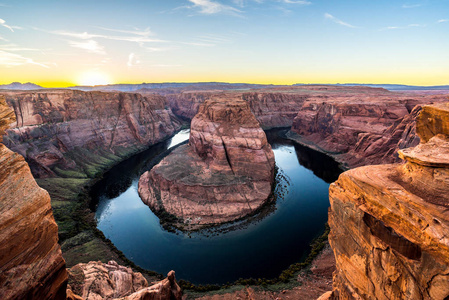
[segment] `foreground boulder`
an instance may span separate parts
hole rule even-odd
[[[329,240],[335,254],[337,265],[337,271],[334,276],[334,284],[333,299],[428,299],[441,300],[449,298],[449,240],[447,235],[449,231],[449,104],[440,104],[432,106],[424,106],[417,122],[417,133],[422,142],[418,146],[399,151],[399,156],[407,163],[399,165],[383,165],[363,167],[344,172],[330,188],[331,209],[329,215],[329,222],[331,229]]]
[[[180,288],[176,283],[174,270],[169,272],[166,279],[155,283],[149,287],[147,281],[141,273],[133,272],[131,268],[118,265],[115,261],[111,261],[106,264],[99,262],[90,262],[86,264],[79,264],[69,269],[69,274],[70,288],[68,291],[69,298],[74,300],[77,299],[94,300],[99,299],[123,299],[136,300],[145,299],[176,300],[182,298],[182,293]]]
[[[233,98],[209,100],[202,104],[198,113],[192,121],[189,145],[184,145],[177,148],[150,171],[143,174],[139,181],[139,194],[144,202],[157,212],[165,212],[176,217],[180,225],[197,225],[216,224],[234,220],[245,216],[253,212],[263,205],[269,196],[274,178],[274,153],[267,141],[266,136],[245,101]]]

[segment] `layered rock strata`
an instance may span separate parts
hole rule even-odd
[[[326,102],[306,101],[295,118],[289,136],[300,143],[331,155],[344,166],[348,168],[371,164],[399,162],[400,160],[396,154],[399,149],[416,146],[420,141],[416,133],[416,117],[422,109],[419,105],[410,110],[410,107],[417,102],[410,100],[406,102],[401,99],[387,99],[383,96],[372,99],[333,99]],[[425,102],[430,101],[446,101],[445,97],[436,96],[420,99]]]
[[[234,220],[245,216],[257,210],[269,197],[274,177],[274,153],[267,141],[266,136],[251,112],[246,102],[235,98],[222,98],[207,101],[201,105],[198,113],[192,121],[189,143],[176,149],[150,171],[143,174],[139,181],[139,194],[144,202],[154,210],[160,212],[164,211],[177,217],[181,223],[192,225],[215,224]]]
[[[121,93],[87,92],[64,90],[53,90],[51,91],[25,92],[14,92],[4,93],[8,105],[13,108],[17,120],[6,133],[4,137],[4,144],[13,151],[23,155],[30,164],[34,175],[41,178],[50,177],[76,177],[83,178],[96,176],[95,171],[104,165],[110,160],[116,162],[122,157],[158,142],[172,135],[181,126],[168,108],[164,97],[154,95],[145,97],[139,94]]]
[[[0,299],[65,299],[67,276],[65,264],[58,241],[58,228],[53,217],[49,194],[37,185],[26,162],[21,155],[14,153],[2,144],[0,144],[0,272]]]
[[[449,135],[449,105],[441,104],[432,106],[424,106],[417,120],[417,133],[422,142],[418,146],[399,151],[399,156],[405,160],[405,164],[369,166],[357,168],[343,173],[338,180],[330,186],[330,203],[329,222],[331,229],[329,240],[336,256],[337,270],[334,276],[333,299],[428,299],[441,300],[449,298],[449,240],[447,235],[449,231]]]
[[[133,272],[131,268],[118,265],[115,261],[111,261],[106,264],[101,262],[90,262],[86,264],[79,264],[69,269],[70,290],[68,294],[73,295],[73,299],[77,299],[76,295],[86,300],[107,299],[159,299],[176,300],[182,298],[182,293],[180,288],[176,283],[174,271],[170,271],[166,279],[155,283],[149,287],[147,280],[143,277],[141,273]]]

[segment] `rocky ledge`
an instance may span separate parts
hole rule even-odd
[[[138,272],[133,272],[131,268],[118,265],[115,261],[110,261],[106,264],[101,262],[95,262],[93,261],[86,264],[82,263],[75,266],[69,269],[69,280],[70,284],[67,295],[69,300],[74,300],[83,299],[87,300],[108,299],[115,299],[138,300],[145,299],[152,300],[167,299],[180,300],[182,297],[182,292],[175,279],[175,272],[171,270],[168,274],[166,279],[153,283],[150,287],[148,282],[142,274]]]
[[[422,143],[415,147],[399,151],[399,156],[405,160],[405,164],[369,166],[346,171],[330,188],[331,209],[329,215],[329,222],[331,229],[329,240],[336,256],[337,270],[334,276],[333,291],[332,297],[338,299],[428,299],[441,300],[449,298],[449,192],[449,104],[441,104],[432,106],[424,106],[417,120],[417,133]]]
[[[179,225],[190,225],[186,229],[203,225],[217,224],[238,219],[252,213],[264,204],[270,195],[274,177],[274,154],[264,132],[250,110],[247,102],[233,98],[217,98],[213,100],[208,100],[201,105],[198,114],[192,119],[189,144],[177,148],[150,171],[143,174],[139,181],[139,194],[143,201],[158,213],[165,212],[176,217]]]

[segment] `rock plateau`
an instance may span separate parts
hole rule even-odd
[[[252,213],[264,204],[269,196],[274,178],[274,153],[267,141],[266,136],[251,112],[246,102],[235,98],[217,98],[213,100],[208,100],[201,105],[198,114],[192,119],[189,144],[178,147],[150,171],[143,174],[139,181],[139,194],[144,202],[154,210],[160,212],[164,211],[178,218],[180,222],[191,226],[221,223],[238,219]]]
[[[330,203],[329,222],[331,229],[329,239],[336,258],[337,270],[334,276],[333,299],[424,299],[443,300],[449,297],[449,154],[449,104],[444,104],[424,106],[417,120],[416,130],[421,142],[417,147],[400,150],[399,155],[406,163],[360,167],[343,173],[338,180],[330,186]]]

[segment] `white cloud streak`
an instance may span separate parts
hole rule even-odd
[[[406,26],[390,26],[380,29],[381,30],[395,30],[402,29],[419,28],[426,27],[426,25],[420,24],[410,24]]]
[[[281,2],[289,4],[295,4],[306,5],[310,5],[311,3],[310,1],[298,0],[278,0],[278,2]]]
[[[205,14],[227,13],[236,15],[242,12],[242,11],[231,6],[222,4],[218,2],[210,0],[187,0],[192,3],[193,3],[193,6],[188,7],[191,8],[198,8],[200,9],[200,13]],[[240,4],[244,3],[240,1]]]
[[[8,29],[12,32],[14,32],[13,28],[11,26],[7,25],[5,20],[1,19],[0,20],[0,26],[2,26]]]
[[[420,7],[423,5],[421,4],[405,4],[401,6],[403,7],[402,8],[408,9],[409,8],[415,8]]]
[[[442,23],[449,22],[449,19],[441,19],[436,22],[438,23]]]
[[[356,26],[352,25],[341,20],[328,13],[325,13],[324,16],[325,18],[330,20],[337,24],[347,27],[352,28],[357,28]]]
[[[69,45],[73,47],[85,50],[91,53],[105,55],[106,53],[103,46],[99,45],[95,40],[88,40],[86,41],[68,41]]]
[[[33,59],[25,57],[21,55],[0,50],[0,65],[2,65],[8,67],[12,67],[19,66],[27,64],[31,64],[40,66],[45,68],[49,68],[49,66],[45,64],[36,62]]]

